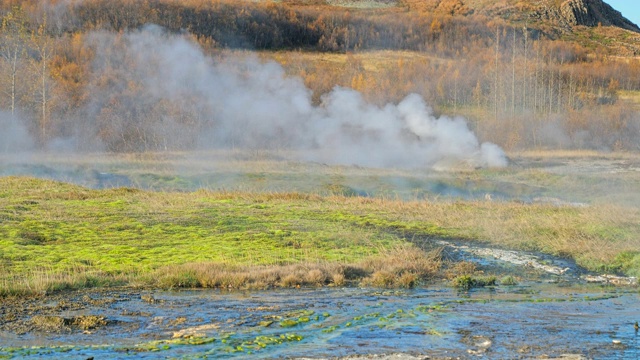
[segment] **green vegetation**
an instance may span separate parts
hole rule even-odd
[[[513,286],[518,284],[518,282],[514,276],[509,275],[500,279],[500,285],[509,286]]]
[[[495,277],[472,277],[468,275],[462,275],[457,277],[453,281],[453,286],[460,289],[465,290],[469,290],[476,287],[481,287],[492,286],[496,285],[496,281],[497,281]]]
[[[411,287],[444,271],[438,250],[430,239],[443,238],[485,242],[508,248],[534,250],[573,258],[581,265],[593,270],[619,271],[632,275],[639,274],[640,229],[638,209],[608,205],[581,207],[485,201],[405,201],[376,198],[313,195],[294,193],[190,192],[150,192],[130,189],[92,190],[68,184],[28,178],[9,177],[0,179],[0,294],[56,291],[64,289],[124,284],[167,288],[178,287],[256,288],[311,286],[341,286],[355,282],[378,287]],[[473,277],[473,271],[462,265],[449,265],[451,279],[461,274]]]
[[[351,215],[340,210],[340,199],[298,194],[283,195],[197,192],[191,193],[156,193],[125,189],[94,191],[67,184],[23,178],[3,178],[0,195],[1,243],[2,292],[49,291],[72,287],[98,286],[113,283],[134,283],[133,279],[157,286],[241,288],[249,283],[256,287],[343,284],[369,273],[384,271],[401,276],[404,271],[391,262],[414,251],[416,263],[425,258],[425,265],[415,263],[409,270],[419,275],[426,275],[430,258],[394,233],[360,225]],[[377,260],[381,253],[386,260]]]
[[[241,353],[252,354],[252,352],[259,351],[265,348],[289,343],[302,341],[304,339],[302,335],[291,333],[286,333],[278,335],[266,336],[259,335],[249,339],[243,339],[232,336],[235,334],[225,334],[220,338],[194,336],[190,336],[164,340],[155,340],[128,347],[119,348],[108,345],[76,346],[72,345],[43,347],[36,346],[27,348],[0,348],[1,358],[7,358],[22,357],[32,355],[47,355],[68,353],[77,350],[89,349],[98,350],[106,350],[112,348],[117,352],[121,353],[125,353],[132,356],[142,353],[157,352],[166,351],[176,347],[191,346],[197,346],[215,343],[219,345],[214,347],[205,354],[209,356],[218,356],[225,354]]]

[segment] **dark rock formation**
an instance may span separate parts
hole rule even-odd
[[[572,25],[596,26],[600,25],[609,26],[615,26],[633,31],[640,32],[640,28],[638,26],[622,16],[620,12],[617,11],[601,0],[568,0],[561,4],[560,11],[565,20]]]
[[[621,13],[613,8],[602,0],[566,0],[558,6],[551,5],[549,1],[545,1],[537,12],[538,15],[553,21],[563,27],[582,26],[594,27],[599,25],[606,26],[614,26],[636,32],[640,32],[640,28],[635,24],[623,17]]]

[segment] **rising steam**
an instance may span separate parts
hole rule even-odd
[[[0,110],[0,136],[0,152],[11,153],[16,153],[28,151],[33,149],[33,142],[21,118],[16,114]]]
[[[168,34],[158,27],[148,26],[141,30],[122,35],[102,32],[91,33],[89,42],[95,53],[92,75],[91,99],[83,114],[82,137],[91,134],[97,138],[100,132],[147,134],[138,140],[134,137],[123,141],[153,141],[157,148],[290,150],[290,156],[324,163],[384,167],[441,167],[463,163],[476,167],[501,167],[507,165],[505,154],[497,145],[487,143],[481,144],[462,118],[436,117],[420,96],[411,94],[399,103],[380,107],[369,103],[355,90],[338,87],[323,97],[320,105],[313,105],[311,92],[299,78],[287,76],[281,66],[273,62],[262,63],[251,57],[238,63],[237,58],[213,58],[206,55],[198,45],[182,36]],[[119,144],[103,145],[106,149],[117,150]],[[116,111],[105,112],[112,104],[118,104]]]

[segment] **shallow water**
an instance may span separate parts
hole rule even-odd
[[[640,359],[640,336],[632,324],[640,320],[640,296],[639,291],[597,287],[561,287],[556,284],[533,284],[510,287],[499,287],[460,293],[448,288],[384,291],[368,289],[306,289],[254,292],[186,291],[176,292],[126,293],[109,304],[61,314],[65,316],[92,314],[105,316],[111,324],[86,334],[76,330],[57,334],[33,333],[22,335],[0,334],[0,358],[115,358],[241,358],[250,355],[255,358],[336,357],[357,354],[408,353],[429,355],[433,357],[482,357],[496,359],[529,358],[567,354],[579,354],[589,358],[606,359]]]

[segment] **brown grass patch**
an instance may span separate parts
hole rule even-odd
[[[386,270],[377,270],[370,276],[362,280],[363,285],[378,287],[390,287],[395,284],[396,276],[393,272]]]
[[[308,283],[318,286],[324,285],[326,282],[327,276],[322,270],[318,269],[311,269],[306,275],[305,281]]]
[[[369,286],[382,287],[412,287],[436,274],[441,266],[441,251],[425,252],[409,244],[388,250],[355,264],[329,263],[315,263],[288,265],[258,266],[236,266],[213,263],[188,264],[165,267],[156,271],[148,280],[150,285],[165,288],[197,287],[229,289],[263,289],[285,287],[313,287],[326,285],[341,286],[358,283]]]
[[[300,286],[302,283],[302,279],[294,274],[288,274],[281,280],[280,285],[283,287],[293,287]]]
[[[333,273],[331,276],[331,280],[332,280],[331,284],[335,286],[344,286],[346,283],[346,278],[344,274],[342,273]]]
[[[387,250],[381,250],[380,255],[365,260],[361,263],[363,268],[373,272],[380,270],[387,270],[397,275],[407,272],[411,272],[421,277],[423,277],[435,274],[440,269],[441,263],[441,250],[439,249],[428,253],[412,245],[401,245]]]
[[[463,261],[450,264],[449,265],[444,273],[445,277],[448,279],[453,279],[460,276],[471,276],[477,271],[477,267],[476,263],[468,261]]]
[[[405,272],[400,275],[401,276],[396,277],[396,285],[402,288],[412,288],[416,286],[420,279],[419,278],[416,274],[409,272]]]

